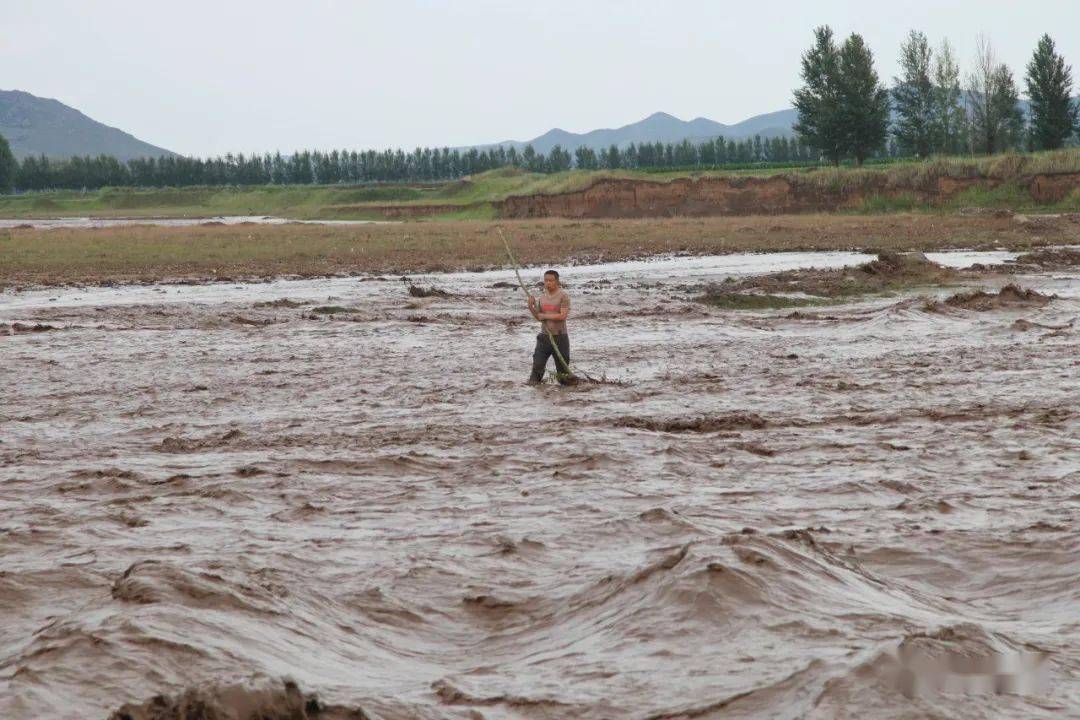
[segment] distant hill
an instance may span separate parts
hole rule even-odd
[[[776,136],[793,135],[792,126],[798,116],[794,108],[756,116],[732,125],[727,125],[701,117],[687,122],[663,112],[657,112],[638,122],[612,129],[600,129],[580,134],[573,133],[560,129],[553,129],[536,138],[526,141],[505,141],[478,147],[482,148],[503,146],[521,149],[530,144],[538,151],[546,154],[557,144],[570,151],[580,146],[587,146],[596,150],[608,147],[613,144],[623,148],[631,143],[653,142],[676,143],[688,138],[692,142],[701,141],[721,135],[730,139],[740,139],[760,134],[763,138]]]
[[[123,131],[97,122],[78,111],[54,99],[41,98],[25,92],[0,90],[0,132],[9,142],[16,158],[21,160],[25,156],[42,154],[54,158],[63,158],[78,155],[110,155],[122,160],[144,157],[171,156],[175,153],[142,141]]]
[[[521,149],[530,143],[539,152],[546,154],[557,144],[571,152],[579,146],[587,146],[595,150],[606,148],[613,144],[623,148],[632,143],[653,142],[678,143],[685,139],[695,144],[717,136],[739,140],[759,135],[763,138],[795,135],[793,126],[797,119],[797,111],[791,108],[755,116],[729,126],[701,117],[687,122],[663,112],[657,112],[638,122],[612,129],[600,129],[578,134],[559,129],[553,129],[531,140],[523,141],[506,141],[479,146],[478,149],[501,146]],[[1018,104],[1026,117],[1029,112],[1029,102],[1022,98]],[[1073,100],[1080,103],[1080,97]],[[966,105],[966,94],[963,101]]]

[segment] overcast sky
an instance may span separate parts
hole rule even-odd
[[[275,150],[463,145],[534,137],[553,127],[579,132],[631,123],[661,109],[686,120],[700,115],[726,124],[790,106],[791,90],[798,84],[799,60],[817,24],[830,24],[838,36],[861,32],[875,54],[879,74],[891,83],[900,42],[912,27],[924,31],[934,44],[948,36],[967,71],[978,33],[985,33],[1019,81],[1039,35],[1049,31],[1068,61],[1080,68],[1080,2],[1033,0],[906,1],[886,3],[838,0],[811,2],[599,2],[377,1],[173,0],[0,0],[0,89],[17,89],[62,101],[101,121],[168,149],[194,155]]]

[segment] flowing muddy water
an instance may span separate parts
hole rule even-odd
[[[147,225],[177,227],[205,225],[237,225],[244,224],[277,225],[292,223],[328,225],[388,224],[396,221],[352,220],[296,220],[270,216],[215,216],[192,218],[158,217],[80,217],[33,219],[20,219],[0,218],[0,229],[11,228],[30,227],[38,229],[75,228],[96,228],[119,227],[135,225]]]
[[[1048,304],[976,311],[931,304],[913,295],[793,311],[736,312],[711,309],[692,301],[702,280],[790,267],[860,262],[858,254],[707,257],[567,270],[573,362],[626,381],[625,385],[525,386],[535,329],[507,272],[416,277],[451,294],[414,299],[399,278],[275,282],[262,284],[86,289],[0,294],[0,322],[54,327],[0,337],[4,402],[0,411],[0,717],[102,718],[123,704],[189,688],[256,687],[287,677],[327,702],[362,710],[368,718],[959,718],[1080,716],[1080,342],[1080,277],[1070,272],[985,277],[987,288],[1014,282],[1059,297]],[[1012,257],[972,253],[930,257],[959,266]],[[911,680],[897,658],[930,668]]]

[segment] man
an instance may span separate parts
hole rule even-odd
[[[528,302],[529,310],[533,317],[542,323],[541,331],[537,336],[531,376],[529,382],[533,384],[542,382],[547,360],[555,354],[558,381],[562,384],[569,384],[571,376],[568,367],[561,362],[551,346],[551,336],[555,341],[555,345],[565,362],[569,363],[569,343],[566,322],[570,309],[570,299],[566,292],[560,288],[559,272],[549,269],[544,275],[544,289],[539,298],[529,295]]]

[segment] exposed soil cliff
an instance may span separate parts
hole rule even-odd
[[[883,172],[862,174],[846,182],[842,175],[836,183],[797,175],[781,175],[762,178],[756,177],[677,179],[666,183],[629,179],[603,179],[582,190],[558,194],[517,196],[495,203],[498,215],[507,218],[568,217],[583,218],[780,214],[828,211],[857,207],[870,196],[913,196],[921,202],[934,205],[947,201],[963,191],[976,186],[992,189],[1007,183],[1015,183],[1029,192],[1034,202],[1047,203],[1060,201],[1080,186],[1080,173],[1028,176],[1010,180],[999,178],[959,178],[947,176],[900,183]]]

